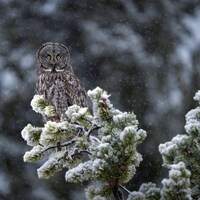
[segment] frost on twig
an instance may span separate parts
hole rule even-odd
[[[163,185],[162,194],[162,199],[177,199],[177,196],[184,200],[196,199],[200,199],[200,170],[199,172],[200,166],[200,108],[198,105],[196,108],[189,111],[186,115],[186,124],[185,126],[186,134],[179,135],[175,136],[172,140],[164,144],[160,144],[159,150],[162,155],[163,160],[164,164],[162,164],[170,169],[169,175],[169,179],[165,179],[162,181]],[[195,95],[194,99],[200,104],[200,90]]]
[[[92,101],[93,107],[93,112],[89,113],[88,108],[82,108],[76,105],[70,106],[66,112],[66,120],[59,122],[51,121],[47,121],[44,127],[35,127],[29,124],[22,130],[22,136],[29,146],[34,147],[30,151],[25,153],[24,157],[24,161],[33,163],[46,158],[46,162],[37,170],[39,178],[43,178],[47,179],[52,176],[57,172],[65,168],[66,172],[65,179],[69,182],[81,182],[87,180],[101,181],[104,185],[100,188],[89,187],[87,191],[87,199],[108,199],[113,194],[116,199],[122,199],[122,194],[119,185],[128,182],[134,175],[137,167],[143,158],[137,151],[137,146],[143,141],[146,136],[146,132],[142,129],[138,129],[138,122],[134,113],[122,112],[114,108],[109,99],[107,92],[98,87],[87,94]],[[35,95],[31,103],[31,105],[34,111],[46,116],[51,117],[55,115],[55,109],[46,103],[43,96]],[[88,160],[82,159],[83,155],[87,155]]]
[[[185,165],[183,162],[179,162],[179,163],[171,165],[170,164],[169,179],[163,179],[162,183],[163,185],[163,187],[161,193],[162,197],[161,200],[169,199],[172,200],[176,200],[177,198],[185,200],[192,200],[190,186],[190,176],[191,174],[189,170],[187,170]]]
[[[169,169],[169,177],[162,180],[163,187],[161,189],[156,187],[156,185],[152,183],[143,184],[138,191],[134,191],[129,193],[128,200],[178,200],[176,199],[185,200],[200,200],[200,171],[199,173],[200,165],[200,107],[198,106],[197,108],[193,109],[186,114],[186,124],[185,126],[186,134],[179,134],[174,137],[171,141],[159,145],[159,150],[162,156],[163,160],[163,166]],[[200,90],[195,95],[194,99],[200,104]]]
[[[38,177],[48,179],[60,170],[66,169],[65,180],[69,182],[81,182],[87,180],[100,181],[102,186],[91,186],[86,189],[86,196],[88,200],[103,200],[110,199],[112,195],[118,200],[123,199],[123,192],[128,195],[128,200],[174,200],[179,199],[183,200],[200,199],[200,107],[195,108],[187,113],[185,126],[186,134],[179,134],[170,141],[159,145],[159,150],[163,159],[163,165],[169,169],[169,177],[162,180],[163,187],[161,189],[156,187],[155,183],[146,183],[142,184],[139,190],[131,192],[122,185],[128,182],[134,175],[137,167],[143,158],[137,151],[137,146],[143,141],[146,136],[146,132],[142,129],[138,129],[138,122],[134,113],[122,112],[114,108],[109,99],[109,95],[99,87],[87,93],[92,102],[93,106],[93,112],[89,113],[88,108],[82,108],[76,105],[70,106],[66,112],[66,117],[64,121],[57,122],[53,121],[47,121],[43,127],[35,127],[29,123],[21,132],[23,138],[32,149],[24,154],[24,161],[35,163],[41,159],[46,160],[42,166],[37,171]],[[31,103],[33,110],[52,119],[51,117],[56,115],[55,108],[45,102],[43,96],[35,95]],[[194,98],[200,105],[200,91],[198,91]]]
[[[139,190],[140,191],[134,191],[130,193],[127,200],[160,200],[160,188],[158,188],[157,189],[156,184],[149,182],[150,183],[146,183],[142,184]]]

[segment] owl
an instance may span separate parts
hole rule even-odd
[[[36,57],[36,63],[38,78],[36,85],[36,94],[43,95],[48,104],[54,106],[56,111],[57,117],[52,120],[58,120],[65,118],[65,113],[68,107],[74,104],[78,105],[81,107],[87,107],[86,96],[86,92],[84,88],[80,85],[80,81],[75,75],[72,68],[70,60],[70,56],[68,48],[64,45],[59,43],[53,43],[49,42],[42,45],[37,52]],[[50,120],[46,118],[45,120]]]

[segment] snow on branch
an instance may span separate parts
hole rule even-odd
[[[189,170],[187,170],[185,165],[183,162],[179,162],[179,163],[171,165],[170,164],[169,179],[163,179],[162,183],[163,185],[161,192],[162,197],[161,200],[169,199],[173,200],[176,200],[177,198],[185,200],[192,200],[190,186],[190,178],[191,174]]]
[[[138,191],[129,191],[123,185],[131,180],[136,171],[136,167],[140,164],[142,157],[137,150],[137,146],[146,138],[146,133],[143,129],[138,129],[138,122],[133,112],[122,112],[114,108],[109,99],[110,95],[105,91],[98,87],[96,89],[87,92],[89,97],[92,101],[93,107],[92,113],[88,112],[88,108],[82,108],[76,105],[72,105],[66,112],[66,117],[64,121],[57,122],[53,121],[47,121],[43,127],[35,127],[29,123],[22,131],[21,134],[23,138],[32,149],[24,154],[24,161],[34,163],[42,159],[47,161],[37,170],[38,177],[48,179],[60,170],[66,169],[65,180],[69,182],[81,182],[86,180],[101,181],[101,186],[91,186],[86,189],[86,196],[88,200],[108,200],[113,195],[116,200],[122,200],[124,195],[128,195],[128,200],[174,200],[178,199],[185,200],[200,199],[200,107],[198,106],[187,113],[186,116],[185,134],[178,134],[170,141],[159,145],[159,150],[163,159],[163,166],[169,169],[169,177],[162,180],[163,187],[158,189],[154,183],[146,183],[142,184]],[[51,116],[55,116],[55,110],[52,106],[47,104],[42,96],[35,95],[31,103],[32,109],[43,115]],[[195,95],[194,99],[200,104],[200,90]]]
[[[162,156],[163,160],[163,166],[169,169],[169,177],[162,180],[163,187],[161,189],[156,187],[156,185],[152,183],[142,184],[139,191],[134,191],[129,193],[128,200],[178,200],[176,199],[185,200],[200,200],[200,171],[199,173],[200,165],[200,107],[198,106],[194,109],[193,109],[186,114],[186,123],[185,127],[186,133],[177,135],[170,141],[159,145],[159,150]],[[200,104],[200,90],[195,95],[194,99]]]
[[[143,129],[138,129],[138,122],[134,113],[122,112],[114,108],[109,99],[110,95],[97,86],[96,90],[88,91],[88,95],[92,102],[93,106],[92,113],[88,112],[88,108],[82,108],[76,105],[72,105],[67,109],[65,120],[60,122],[52,121],[47,121],[43,127],[35,127],[29,123],[21,132],[23,138],[29,146],[34,147],[24,155],[24,161],[34,163],[42,159],[46,159],[46,161],[37,171],[38,177],[48,179],[60,170],[66,169],[65,180],[69,182],[81,182],[87,180],[99,181],[103,183],[102,187],[97,189],[92,187],[88,188],[86,193],[87,199],[94,199],[98,197],[102,199],[110,198],[113,193],[115,199],[122,199],[122,193],[120,187],[123,188],[122,184],[128,182],[134,175],[137,167],[143,158],[137,151],[137,146],[146,138],[146,133]],[[49,117],[55,116],[55,108],[45,102],[44,97],[36,94],[31,102],[32,109],[36,112]],[[83,155],[87,155],[88,160],[82,159]]]
[[[177,196],[184,200],[196,199],[200,199],[200,171],[199,173],[200,165],[200,108],[198,105],[196,108],[189,111],[186,115],[186,124],[185,126],[186,134],[179,135],[175,136],[172,140],[164,144],[160,144],[159,149],[163,159],[164,165],[165,166],[170,169],[169,175],[169,179],[164,179],[162,182],[163,186],[164,186],[161,192],[162,194],[162,199],[177,199]],[[200,90],[195,95],[194,99],[200,104]]]

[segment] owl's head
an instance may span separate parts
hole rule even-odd
[[[51,43],[49,42],[42,45],[37,52],[37,64],[38,70],[40,73],[47,72],[52,72],[57,73],[62,72],[66,70],[70,70],[71,72],[70,56],[68,48],[64,45],[59,43]]]

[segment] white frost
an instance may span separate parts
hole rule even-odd
[[[92,176],[93,169],[92,165],[92,161],[87,161],[83,163],[81,163],[77,166],[73,168],[68,170],[65,175],[65,180],[69,182],[77,182],[81,181],[81,182],[85,180],[89,180]]]
[[[194,99],[195,100],[199,102],[200,102],[200,90],[195,94]]]
[[[43,96],[41,95],[34,95],[34,96],[31,102],[32,109],[36,112],[42,114],[44,113],[44,109],[46,105],[45,106],[45,101]]]
[[[43,147],[42,147],[39,145],[35,146],[34,146],[31,151],[27,151],[24,156],[24,158],[23,156],[24,162],[29,162],[34,163],[38,161],[40,158],[41,160],[42,155]]]
[[[66,112],[67,117],[68,117],[73,124],[75,122],[82,117],[87,114],[88,110],[88,109],[87,107],[83,108],[79,107],[81,106],[75,105],[73,105],[69,107]]]

